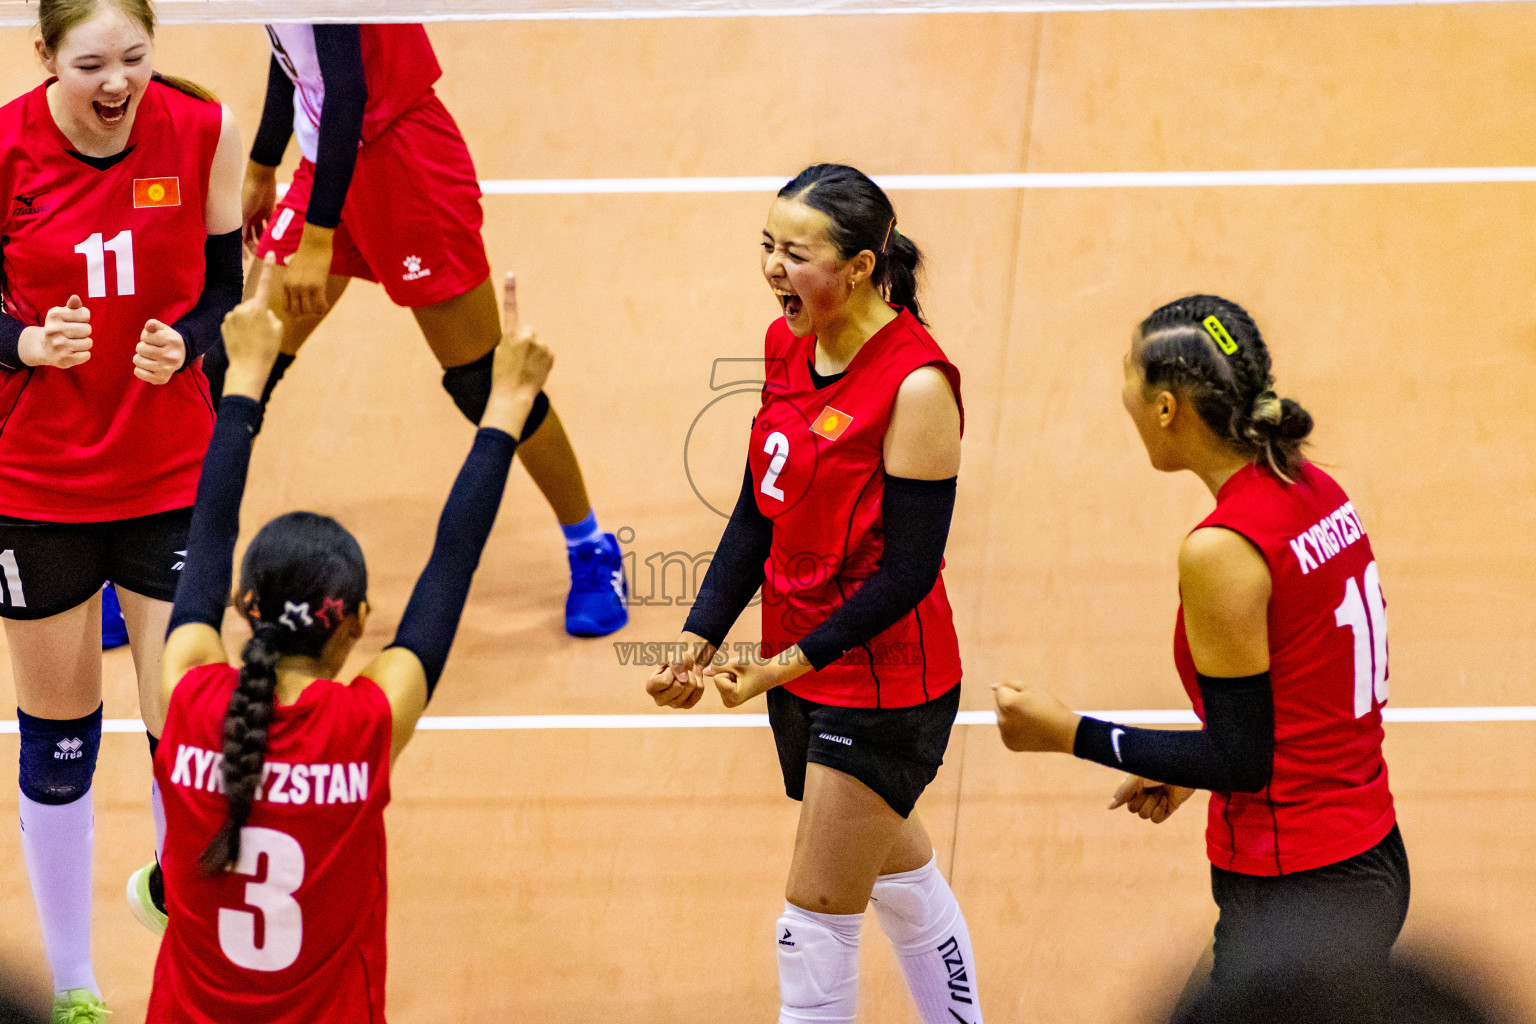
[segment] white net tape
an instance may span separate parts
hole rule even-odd
[[[298,22],[422,22],[492,20],[598,20],[751,17],[782,17],[861,14],[1014,13],[1093,10],[1359,6],[1491,2],[1500,0],[428,0],[157,0],[158,19],[164,24]],[[30,26],[36,22],[36,0],[0,0],[0,26]]]

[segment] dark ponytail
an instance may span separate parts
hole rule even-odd
[[[242,561],[237,606],[252,627],[254,634],[243,650],[239,682],[230,697],[223,720],[224,745],[221,769],[229,817],[199,858],[199,869],[210,874],[233,866],[240,857],[240,831],[249,820],[269,750],[278,664],[284,656],[318,657],[346,616],[355,614],[366,600],[367,572],[361,549],[351,534],[332,518],[308,512],[292,512],[269,521],[249,544]]]
[[[1274,394],[1270,355],[1255,322],[1240,305],[1211,295],[1193,295],[1171,302],[1154,311],[1139,327],[1139,356],[1147,387],[1169,387],[1190,400],[1207,426],[1240,453],[1262,461],[1282,480],[1293,481],[1301,470],[1303,445],[1313,428],[1312,416],[1297,402]]]
[[[778,191],[778,197],[801,203],[826,215],[831,222],[831,239],[845,261],[868,249],[877,258],[871,281],[890,304],[905,308],[921,323],[926,324],[917,295],[918,278],[924,258],[917,244],[898,230],[894,208],[885,192],[862,172],[850,166],[837,164],[816,164],[805,169]]]

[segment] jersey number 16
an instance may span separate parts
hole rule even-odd
[[[1387,621],[1384,601],[1376,562],[1372,561],[1364,570],[1361,583],[1351,576],[1347,579],[1343,602],[1335,609],[1336,624],[1341,628],[1348,627],[1353,631],[1354,671],[1354,712],[1356,719],[1365,716],[1377,704],[1386,702],[1388,695],[1387,656]]]

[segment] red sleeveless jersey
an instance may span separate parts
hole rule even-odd
[[[878,569],[883,551],[883,444],[899,387],[912,372],[933,365],[943,371],[960,403],[960,374],[922,325],[904,309],[863,346],[840,379],[818,391],[810,375],[815,337],[796,338],[782,318],[770,325],[765,341],[766,383],[751,434],[749,458],[759,509],[773,520],[773,537],[762,594],[763,655],[770,657],[796,644],[842,604]],[[794,694],[819,703],[848,707],[910,707],[941,696],[960,681],[962,662],[942,575],[916,608],[882,633],[821,670],[801,676],[786,686]]]
[[[221,766],[223,714],[239,675],[232,665],[211,665],[190,670],[175,689],[153,767],[165,806],[167,832],[163,860],[169,922],[156,961],[148,1024],[229,1024],[235,1020],[273,1024],[378,1024],[383,1021],[386,953],[386,846],[383,812],[388,802],[392,712],[377,684],[361,676],[348,685],[326,680],[312,682],[294,704],[275,707],[263,780],[243,835],[238,870],[203,876],[196,859],[227,818]]]
[[[1387,699],[1387,619],[1377,566],[1366,533],[1350,500],[1334,480],[1312,464],[1304,464],[1295,483],[1287,485],[1267,469],[1249,465],[1222,486],[1215,509],[1199,527],[1223,527],[1244,536],[1264,555],[1272,580],[1268,627],[1275,724],[1275,748],[1271,783],[1259,793],[1211,794],[1206,844],[1213,865],[1244,874],[1273,876],[1330,865],[1368,850],[1386,836],[1396,819],[1382,747],[1381,707]],[[1203,719],[1203,711],[1181,606],[1175,633],[1175,659],[1184,687]]]
[[[434,92],[432,87],[442,74],[423,24],[363,24],[358,26],[367,96],[361,139],[365,144],[376,138],[402,115],[419,105]],[[318,132],[325,91],[314,39],[314,26],[305,24],[271,24],[266,27],[275,58],[295,85],[294,110],[294,129],[303,156],[313,163],[318,159]],[[401,183],[401,189],[419,188],[417,182]]]
[[[90,311],[93,345],[89,361],[71,368],[35,367],[0,373],[0,515],[60,522],[98,522],[136,517],[191,506],[214,418],[206,381],[198,365],[177,373],[164,385],[151,385],[134,377],[132,359],[147,319],[173,323],[195,306],[204,285],[205,203],[223,109],[153,80],[139,102],[124,158],[103,170],[79,160],[49,111],[44,85],[0,109],[0,179],[6,312],[28,325],[41,325],[48,311],[76,293]]]

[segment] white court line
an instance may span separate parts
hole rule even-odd
[[[1333,7],[1434,6],[1499,0],[1145,0],[858,0],[440,0],[429,7],[416,0],[374,0],[364,8],[355,0],[159,0],[156,19],[163,24],[256,23],[269,22],[411,22],[643,20],[792,17],[839,15],[963,14],[1034,14],[1064,12],[1111,12]],[[0,1],[0,26],[30,27],[36,23],[35,7],[20,0]]]
[[[423,717],[417,728],[426,731],[514,731],[560,729],[649,729],[766,728],[769,722],[767,714],[677,714],[455,716]],[[1462,722],[1484,723],[1536,721],[1536,706],[1487,706],[1479,707],[1433,707],[1385,708],[1382,715],[1387,722],[1431,723]],[[1194,724],[1198,721],[1192,710],[1146,710],[1090,711],[1082,713],[1125,724]],[[103,722],[104,733],[136,733],[145,730],[142,722],[135,719],[110,719]],[[960,711],[955,722],[959,725],[996,725],[994,711]],[[17,734],[17,722],[0,720],[0,734]]]
[[[902,175],[875,175],[874,180],[884,188],[899,191],[1126,188],[1249,187],[1536,182],[1536,166],[1499,167],[1387,168],[1220,171],[1013,173]],[[492,179],[479,182],[485,195],[561,195],[773,192],[784,185],[791,175],[779,176],[554,179]]]
[[[1229,171],[1003,173],[908,175],[877,175],[873,179],[884,188],[895,191],[945,191],[978,190],[1255,187],[1423,184],[1536,183],[1536,166],[1269,170]],[[712,193],[774,193],[786,183],[791,175],[777,176],[527,179],[489,179],[478,182],[484,195],[596,195]],[[279,196],[286,194],[287,183],[278,185]]]

